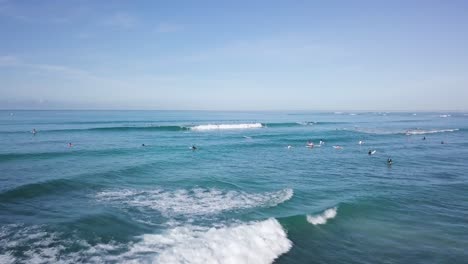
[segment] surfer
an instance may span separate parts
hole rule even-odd
[[[369,150],[368,155],[372,155],[376,153],[376,150]]]
[[[319,145],[324,145],[326,143],[321,139],[319,143]]]
[[[147,145],[143,144],[140,146],[144,147]]]
[[[444,141],[441,141],[441,144],[444,144]]]
[[[36,129],[33,129],[32,132],[33,135],[36,135],[37,132]]]
[[[364,143],[361,139],[358,143],[360,145],[362,145]]]
[[[314,143],[312,141],[308,140],[307,143],[307,147],[313,148],[314,147]]]
[[[72,147],[73,145],[70,141],[68,144],[68,147]]]
[[[387,162],[388,165],[392,165],[393,162],[391,158],[389,158],[388,157]]]
[[[192,145],[190,149],[194,151],[198,149],[197,148],[195,145]]]
[[[293,147],[290,145],[288,145],[287,148],[290,149]]]
[[[426,140],[426,137],[424,135],[423,140]]]

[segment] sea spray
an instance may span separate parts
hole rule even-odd
[[[316,215],[307,215],[306,218],[308,222],[314,225],[326,224],[328,220],[328,219],[332,219],[336,216],[337,212],[337,207],[336,207],[325,210],[322,214]]]

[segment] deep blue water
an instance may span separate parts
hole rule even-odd
[[[464,113],[374,113],[262,112],[114,111],[0,111],[0,263],[112,263],[116,262],[159,263],[468,263],[468,115]],[[306,147],[307,140],[315,142],[315,148]],[[368,156],[368,150],[376,150],[375,154]],[[388,157],[394,161],[392,165],[387,164]]]

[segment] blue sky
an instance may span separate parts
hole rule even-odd
[[[175,109],[220,110],[468,110],[468,1],[188,1],[34,1],[0,0],[0,109]]]

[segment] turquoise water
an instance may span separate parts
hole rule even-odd
[[[114,111],[0,111],[0,263],[102,263],[127,262],[150,263],[466,263],[468,255],[468,115],[463,113],[372,113],[260,112]],[[308,140],[315,142],[315,148],[305,147]],[[376,150],[375,154],[368,156],[368,150]],[[392,158],[393,164],[387,165],[387,158]],[[195,144],[198,150],[189,149]]]

